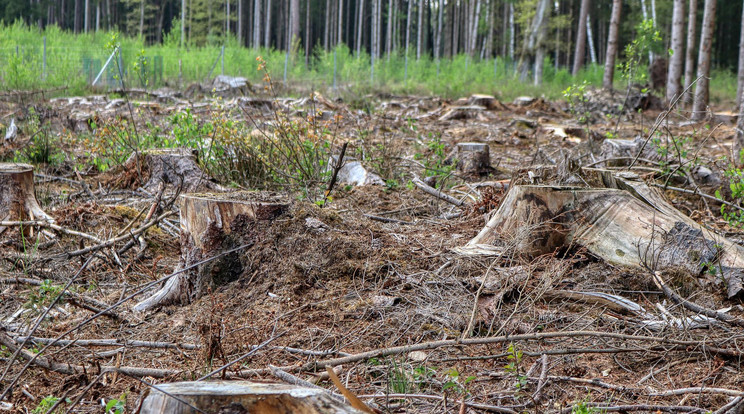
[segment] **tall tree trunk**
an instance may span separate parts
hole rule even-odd
[[[186,14],[185,16],[186,10],[186,0],[182,0],[181,3],[181,32],[180,47],[183,48],[185,39],[185,26]],[[242,0],[238,1],[242,2]],[[239,39],[240,41],[240,36]]]
[[[590,58],[593,65],[597,63],[596,50],[594,46],[592,29],[591,28],[591,18],[588,14],[587,19],[587,39],[589,47],[590,54]]]
[[[551,8],[550,6],[551,0],[540,0],[538,7],[536,19],[536,26],[537,36],[534,47],[536,48],[534,68],[534,84],[539,86],[542,82],[543,76],[543,62],[546,51],[546,38],[548,29],[548,25]]]
[[[475,0],[475,9],[472,20],[472,25],[470,43],[470,52],[471,56],[472,56],[476,48],[478,33],[478,27],[479,19],[481,8],[481,0]]]
[[[689,91],[690,87],[694,81],[695,65],[694,53],[696,44],[696,26],[697,4],[697,0],[689,0],[688,28],[687,33],[687,40],[684,84],[686,89],[685,102],[689,104],[692,102],[692,93]]]
[[[418,0],[418,14],[417,31],[416,29],[417,35],[417,46],[416,59],[419,60],[421,56],[422,43],[423,35],[423,0]]]
[[[262,0],[255,0],[254,4],[253,29],[253,39],[252,46],[256,49],[260,48],[260,41],[261,29],[260,31],[261,25],[260,26],[261,18],[261,6]]]
[[[75,33],[79,33],[80,29],[79,12],[79,6],[80,0],[74,0],[74,19],[73,17],[74,23],[74,31]]]
[[[145,0],[140,0],[140,12],[139,33],[139,37],[141,38],[143,37],[144,25],[144,8]]]
[[[272,0],[267,0],[266,9],[265,31],[264,36],[264,47],[269,49],[271,45],[271,31],[272,23],[271,19],[272,9]],[[260,1],[262,0],[255,0]]]
[[[243,34],[242,29],[243,29],[242,25],[243,19],[243,0],[237,0],[238,12],[237,10],[238,15],[237,24],[237,36],[238,44],[243,47]]]
[[[493,7],[491,0],[486,0],[486,7],[488,19],[488,23],[487,24],[488,30],[486,38],[486,51],[485,58],[490,58],[492,55],[493,57],[494,39],[495,11],[496,7]]]
[[[356,35],[356,48],[357,56],[361,55],[362,45],[363,13],[365,0],[359,0],[357,8],[358,14],[357,19],[356,30],[357,28]]]
[[[666,100],[670,103],[681,94],[681,80],[683,68],[684,33],[684,12],[685,0],[674,0],[671,45],[672,53],[671,60],[669,64],[669,69],[666,88]]]
[[[305,63],[306,67],[309,67],[310,43],[311,29],[310,18],[311,0],[306,0],[306,11],[305,34]]]
[[[225,17],[224,32],[224,36],[226,40],[229,37],[230,31],[230,0],[225,0]]]
[[[434,55],[437,62],[440,58],[441,54],[441,48],[443,25],[443,12],[445,1],[443,0],[439,0],[438,8],[437,27],[435,47]]]
[[[742,168],[744,165],[744,160],[742,156],[742,150],[744,150],[744,104],[739,104],[739,114],[738,118],[735,138],[734,142],[732,158],[734,163],[738,168]],[[740,47],[740,55],[744,53],[743,48],[744,50],[744,43]],[[740,102],[744,102],[744,97],[740,96],[738,98]]]
[[[326,0],[325,14],[324,35],[323,45],[325,50],[328,50],[329,45],[330,31],[331,28],[330,17],[331,0]]]
[[[338,10],[337,33],[337,39],[336,44],[338,45],[342,43],[343,43],[342,35],[343,31],[343,24],[342,26],[343,18],[343,0],[338,0]]]
[[[714,27],[716,0],[705,0],[703,22],[701,33],[700,49],[698,56],[698,69],[697,73],[699,80],[695,87],[692,120],[701,120],[705,117],[708,100],[710,65],[711,50],[712,46]]]
[[[586,34],[588,10],[590,5],[590,0],[582,0],[581,4],[577,35],[576,40],[576,44],[572,74],[576,76],[583,65],[585,59],[586,41]]]
[[[290,0],[290,14],[291,18],[290,25],[290,37],[289,35],[290,42],[300,38],[300,4],[299,0]]]
[[[605,61],[605,66],[603,82],[603,88],[607,90],[612,90],[614,78],[614,69],[618,46],[619,28],[622,6],[622,0],[613,0],[613,4],[608,39],[608,43]]]
[[[95,30],[97,33],[100,29],[100,16],[101,12],[100,1],[96,3],[96,23]]]
[[[740,47],[738,65],[738,77],[737,98],[736,102],[737,106],[742,106],[742,93],[744,93],[744,8],[743,6],[742,15],[742,21],[740,31]]]
[[[393,0],[388,0],[387,18],[386,27],[386,51],[387,59],[389,60],[392,52],[392,48],[393,42],[392,43],[393,27],[393,21],[392,17],[393,9]]]
[[[512,63],[514,61],[516,40],[515,31],[514,7],[513,3],[509,3],[509,57]]]
[[[408,57],[409,53],[410,42],[411,20],[412,8],[412,4],[414,0],[408,0],[408,7],[406,25],[406,45],[405,54],[406,58]]]
[[[89,17],[90,13],[89,12],[89,0],[85,0],[84,7],[84,32],[88,34],[89,26]]]

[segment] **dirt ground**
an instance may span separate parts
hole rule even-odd
[[[352,102],[331,101],[326,110],[343,115],[339,133],[356,151],[383,148],[375,167],[383,179],[397,178],[395,185],[335,186],[333,200],[322,208],[293,194],[291,206],[277,219],[257,226],[252,244],[239,252],[244,267],[241,277],[188,304],[166,306],[140,314],[131,308],[161,286],[152,283],[176,270],[180,255],[178,205],[172,186],[163,191],[164,212],[173,212],[142,233],[147,246],[115,253],[137,238],[125,238],[109,247],[78,253],[96,242],[78,235],[48,230],[31,248],[16,227],[3,232],[0,268],[0,334],[27,350],[16,358],[11,347],[2,346],[0,392],[10,389],[0,410],[43,413],[52,405],[41,401],[47,396],[60,397],[59,412],[103,412],[109,400],[122,400],[125,412],[135,412],[151,384],[195,379],[243,357],[211,378],[280,382],[271,366],[337,393],[322,366],[333,366],[346,387],[375,409],[389,413],[512,412],[743,412],[742,325],[721,322],[694,329],[670,323],[652,330],[635,317],[604,305],[550,294],[557,291],[610,293],[632,300],[663,320],[693,316],[692,312],[667,298],[646,270],[612,266],[580,247],[534,257],[515,254],[487,257],[465,256],[457,250],[481,230],[505,194],[504,184],[524,179],[545,166],[552,169],[574,156],[584,166],[602,161],[601,145],[605,138],[632,140],[649,136],[659,118],[659,139],[688,136],[686,158],[696,158],[724,181],[700,189],[711,196],[719,187],[731,195],[723,174],[735,132],[732,118],[723,107],[703,122],[690,122],[685,111],[650,110],[607,116],[624,96],[595,93],[579,111],[566,104],[526,98],[509,103],[481,96],[448,101],[432,97],[367,96]],[[36,191],[39,202],[61,227],[108,240],[145,223],[143,215],[153,204],[156,194],[116,180],[123,172],[80,168],[82,150],[60,140],[67,154],[77,154],[56,165],[36,165]],[[79,134],[94,120],[129,117],[127,108],[104,96],[68,99],[14,98],[0,103],[0,123],[23,122],[30,106],[49,121],[56,135]],[[455,171],[446,177],[445,191],[465,204],[457,207],[405,183],[416,175],[424,178],[423,160],[436,157],[428,143],[439,135],[447,155],[461,142],[488,143],[492,168],[480,174]],[[739,322],[744,315],[740,297],[728,298],[722,282],[702,273],[669,275],[668,283],[685,299],[710,309],[722,309]],[[667,190],[663,194],[684,214],[736,241],[744,236],[721,217],[719,202],[693,195],[694,187],[674,179],[667,184],[690,192]],[[215,99],[188,100],[131,96],[138,104],[137,123],[166,123],[170,114],[188,107],[199,117],[206,117]],[[647,182],[664,184],[666,160],[648,160],[645,152],[633,168]],[[271,120],[271,108],[225,96],[219,105],[247,105],[257,119]],[[7,160],[31,138],[23,132],[2,150]],[[27,366],[28,359],[64,332],[62,339]],[[282,100],[281,104],[301,108],[308,101]],[[52,303],[67,283],[71,293]],[[105,314],[90,318],[113,304],[119,304]]]

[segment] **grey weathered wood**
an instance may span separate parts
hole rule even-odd
[[[531,257],[552,253],[561,248],[572,246],[583,246],[591,253],[612,264],[632,267],[658,270],[669,269],[684,269],[694,275],[702,274],[707,268],[716,269],[726,281],[729,298],[736,295],[744,289],[744,248],[723,237],[708,230],[680,212],[666,201],[661,193],[629,174],[622,176],[603,170],[586,170],[602,188],[584,188],[549,186],[519,185],[512,187],[496,212],[479,234],[458,251],[487,254],[500,253],[505,248],[514,248],[517,253]]]
[[[53,218],[46,214],[40,206],[35,196],[33,174],[33,167],[27,164],[13,163],[0,163],[0,221],[45,221],[54,222]],[[0,234],[4,231],[6,227],[0,227]]]
[[[206,381],[204,382],[183,382],[160,384],[153,388],[143,402],[140,414],[194,414],[199,412],[194,407],[206,413],[240,414],[244,413],[259,414],[353,414],[363,413],[334,399],[324,390],[281,384],[257,383],[245,381]]]

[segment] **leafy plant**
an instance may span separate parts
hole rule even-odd
[[[446,379],[443,385],[442,389],[443,393],[450,391],[462,396],[466,398],[470,394],[467,387],[469,383],[476,379],[475,375],[462,378],[460,372],[454,368],[449,370],[445,373]]]
[[[52,284],[51,280],[46,279],[35,289],[32,289],[29,294],[26,306],[31,307],[41,307],[46,306],[52,302],[52,300],[62,292],[62,287]]]
[[[527,376],[523,373],[521,365],[523,357],[523,352],[516,347],[514,343],[510,343],[507,349],[507,357],[508,363],[503,369],[508,373],[515,378],[514,386],[518,392],[524,389],[527,384]]]
[[[126,398],[126,394],[122,394],[118,399],[114,398],[110,399],[106,404],[105,409],[105,413],[110,414],[125,414]]]
[[[44,414],[48,412],[60,399],[60,398],[49,395],[41,400],[37,406],[30,412],[33,414]],[[65,412],[61,409],[56,409],[54,414]],[[70,401],[69,398],[64,401],[71,404],[71,399]]]
[[[586,92],[589,85],[585,80],[581,84],[574,84],[570,86],[563,91],[563,95],[566,99],[569,105],[569,110],[573,115],[577,117],[577,121],[581,124],[585,124],[589,122],[590,113],[587,107],[588,101],[586,97]]]
[[[625,47],[625,60],[619,64],[619,68],[623,76],[630,84],[635,82],[640,83],[644,83],[647,79],[647,75],[644,70],[640,70],[643,59],[645,59],[649,52],[660,52],[663,47],[661,34],[655,27],[653,20],[644,20],[637,24],[635,28],[636,34],[632,41]]]

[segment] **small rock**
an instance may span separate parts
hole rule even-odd
[[[393,306],[402,300],[398,297],[383,295],[376,295],[371,298],[372,304],[377,307],[388,308]]]
[[[413,351],[408,354],[408,358],[413,361],[416,362],[423,362],[428,358],[428,354],[426,352],[420,351]]]
[[[696,166],[692,171],[693,176],[698,184],[706,186],[716,187],[721,185],[721,180],[720,176],[708,168],[704,166]]]
[[[307,217],[305,220],[305,226],[310,230],[315,233],[322,233],[326,231],[329,227],[324,223],[316,218],[312,217]]]
[[[384,181],[380,176],[369,171],[358,161],[350,161],[344,163],[338,173],[337,180],[340,182],[358,186],[369,185],[385,185]],[[331,165],[335,165],[335,160],[332,160]]]

